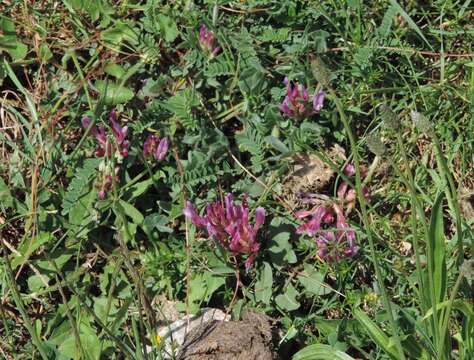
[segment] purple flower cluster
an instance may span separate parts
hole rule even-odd
[[[130,144],[126,137],[128,133],[128,126],[121,127],[117,120],[117,112],[114,110],[109,113],[109,119],[112,132],[112,137],[108,136],[105,128],[103,125],[91,127],[90,134],[95,137],[98,143],[95,152],[96,157],[104,157],[104,162],[101,163],[99,167],[99,173],[96,182],[96,186],[98,189],[98,198],[103,201],[106,197],[106,194],[111,190],[113,183],[113,178],[117,183],[119,180],[118,176],[119,167],[112,168],[111,163],[109,160],[115,152],[117,158],[117,162],[119,165],[123,158],[127,157],[129,153],[129,146]],[[81,120],[83,128],[88,129],[91,125],[91,121],[89,117],[85,117]]]
[[[312,101],[310,101],[308,90],[302,85],[301,85],[296,82],[292,85],[286,76],[284,82],[287,88],[287,94],[282,102],[279,106],[280,111],[289,117],[297,119],[303,119],[312,115],[322,109],[325,95],[323,90],[314,93]]]
[[[306,233],[311,236],[316,238],[316,242],[318,246],[318,256],[322,259],[329,262],[338,261],[345,257],[350,257],[355,256],[358,252],[359,248],[356,244],[356,236],[354,231],[349,226],[346,220],[346,216],[355,205],[356,197],[356,193],[354,189],[350,188],[348,183],[344,181],[338,186],[337,195],[340,202],[346,206],[346,213],[344,213],[342,205],[335,203],[328,205],[321,205],[310,211],[300,211],[295,214],[297,218],[301,219],[311,216],[311,219],[297,228],[297,234],[301,234]],[[351,177],[355,175],[355,168],[353,164],[347,164],[343,171],[346,176]],[[367,200],[369,197],[369,190],[365,186],[362,191]]]
[[[94,125],[91,129],[90,132],[96,139],[98,143],[95,153],[96,157],[111,157],[115,142],[115,148],[120,156],[123,158],[128,156],[129,141],[126,138],[128,131],[128,126],[121,127],[117,121],[117,116],[116,111],[112,111],[109,115],[109,119],[113,135],[115,141],[111,141],[108,139],[106,131],[103,125],[97,126]],[[85,129],[89,128],[91,121],[87,116],[82,119],[82,125]]]
[[[143,145],[143,156],[146,158],[152,156],[158,161],[162,161],[165,157],[167,153],[169,147],[169,143],[166,137],[160,139],[153,135],[149,135],[145,141]]]
[[[233,254],[250,254],[245,263],[246,270],[248,271],[252,265],[260,248],[260,245],[256,238],[258,230],[264,222],[265,218],[265,211],[262,207],[258,207],[255,212],[255,223],[252,227],[249,222],[249,210],[247,202],[247,195],[243,196],[241,205],[234,204],[233,195],[229,193],[225,196],[225,205],[218,201],[207,205],[205,216],[199,216],[191,203],[187,201],[186,206],[183,211],[184,215],[192,221],[196,226],[206,228],[208,235],[218,241],[222,246]]]
[[[220,50],[220,47],[216,46],[215,45],[215,37],[213,32],[208,30],[206,26],[204,24],[200,26],[199,35],[199,42],[202,49],[208,57],[215,57]]]
[[[332,206],[318,206],[313,212],[309,211],[303,211],[295,213],[297,218],[303,218],[312,215],[311,219],[297,228],[297,234],[307,233],[311,236],[315,236],[318,247],[318,256],[322,259],[329,262],[339,261],[344,257],[350,257],[356,255],[359,248],[356,244],[356,239],[354,230],[350,229],[346,221],[344,213],[340,205],[336,204],[332,204]]]

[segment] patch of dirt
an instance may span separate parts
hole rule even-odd
[[[471,224],[472,229],[474,226],[473,221],[474,223],[474,189],[462,187],[460,190],[458,195],[459,199],[460,209],[462,214],[467,221],[467,222]]]
[[[274,340],[276,338],[272,324],[272,319],[263,314],[251,312],[247,312],[242,321],[209,321],[192,330],[188,334],[176,360],[275,360],[279,359],[275,351]]]
[[[290,172],[283,183],[282,190],[282,194],[285,199],[293,208],[301,206],[300,201],[300,194],[305,193],[321,193],[328,185],[335,173],[328,164],[324,162],[321,158],[314,154],[298,154],[294,159]],[[334,162],[338,164],[346,160],[344,149],[336,144],[327,152],[327,156]]]

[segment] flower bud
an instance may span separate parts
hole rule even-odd
[[[433,133],[434,129],[433,124],[429,121],[427,117],[420,113],[414,110],[410,111],[410,116],[415,126],[420,132],[424,133],[430,137]]]
[[[367,136],[367,145],[370,151],[376,155],[379,156],[383,156],[386,152],[386,148],[382,141],[381,140],[379,135],[374,133]]]
[[[397,131],[400,129],[400,120],[397,114],[394,113],[390,107],[383,103],[380,107],[380,115],[384,124],[387,129],[389,129]]]
[[[323,61],[320,57],[315,57],[315,58],[311,60],[311,67],[313,74],[313,75],[317,81],[325,87],[329,85],[330,81],[330,73]]]

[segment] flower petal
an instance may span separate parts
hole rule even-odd
[[[323,107],[324,100],[325,96],[325,92],[322,90],[321,90],[313,95],[313,110],[316,112],[322,109]]]

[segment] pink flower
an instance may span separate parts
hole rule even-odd
[[[287,87],[287,94],[282,102],[279,106],[280,111],[289,117],[299,119],[303,119],[308,117],[322,109],[325,95],[324,91],[315,92],[312,101],[309,101],[309,95],[307,90],[304,86],[297,83],[296,81],[293,86],[285,76],[284,83]]]
[[[154,154],[156,160],[161,161],[164,159],[167,153],[169,146],[168,140],[165,136],[164,138],[162,138],[158,144],[158,145]]]
[[[347,205],[347,209],[346,213],[350,212],[350,211],[355,205],[356,200],[357,196],[355,189],[349,189],[349,185],[346,181],[342,181],[337,190],[337,196],[340,200],[344,201]],[[349,177],[353,177],[356,174],[355,167],[352,163],[348,163],[343,170],[344,174]],[[362,187],[362,193],[366,200],[370,200],[370,191],[368,187]]]
[[[169,148],[169,142],[166,137],[159,139],[154,135],[149,135],[145,141],[143,147],[143,156],[146,158],[153,155],[154,158],[159,161],[162,161],[165,157]]]
[[[106,170],[98,176],[96,186],[99,189],[98,193],[98,197],[100,200],[104,200],[106,198],[107,194],[112,188],[114,181],[113,175],[115,176],[115,182],[118,183],[119,179],[118,174],[120,169],[121,168],[117,167],[113,170],[114,174],[112,175],[110,170]]]
[[[125,139],[127,135],[128,131],[128,126],[121,127],[117,121],[117,114],[114,109],[109,115],[109,119],[111,124],[112,131],[118,148],[119,152],[123,157],[127,157],[128,155],[129,141]]]
[[[322,259],[329,262],[338,261],[345,257],[350,257],[355,256],[358,252],[359,248],[356,244],[356,238],[354,230],[350,229],[349,225],[347,224],[343,210],[337,203],[330,206],[318,206],[311,214],[305,213],[305,217],[312,215],[311,219],[297,228],[296,233],[299,234],[306,233],[315,238],[318,249],[318,256]]]
[[[98,143],[97,147],[94,154],[98,157],[103,157],[106,153],[110,154],[111,150],[111,144],[108,144],[107,137],[105,129],[102,125],[98,127],[94,125],[90,131],[91,135],[95,137]],[[91,123],[90,118],[84,117],[81,121],[84,129],[88,129]]]
[[[212,57],[216,56],[219,51],[220,51],[220,47],[215,46],[214,41],[215,43],[215,37],[213,32],[208,30],[206,26],[202,24],[199,31],[199,42],[201,47],[206,54],[208,56],[212,58]]]
[[[264,222],[265,218],[265,211],[262,207],[258,207],[255,212],[255,224],[252,226],[249,221],[249,209],[247,203],[247,195],[243,196],[241,205],[234,204],[233,199],[233,195],[229,193],[225,198],[224,205],[217,201],[206,206],[206,216],[199,216],[192,204],[188,201],[183,211],[184,215],[192,221],[197,227],[205,227],[209,236],[218,241],[222,246],[233,254],[248,254],[249,256],[245,262],[245,266],[248,271],[252,265],[260,248],[260,245],[256,238],[258,230]]]
[[[114,110],[110,113],[109,118],[116,147],[119,153],[123,158],[128,156],[129,141],[125,139],[127,135],[128,131],[128,126],[121,127],[117,121],[116,117],[117,117],[116,113]],[[90,132],[96,139],[98,143],[95,153],[96,157],[101,157],[105,156],[110,157],[112,154],[112,148],[113,144],[108,140],[107,135],[105,128],[102,125],[98,127],[94,125],[91,129]],[[88,117],[85,117],[81,120],[83,128],[87,129],[90,125],[91,121]]]

